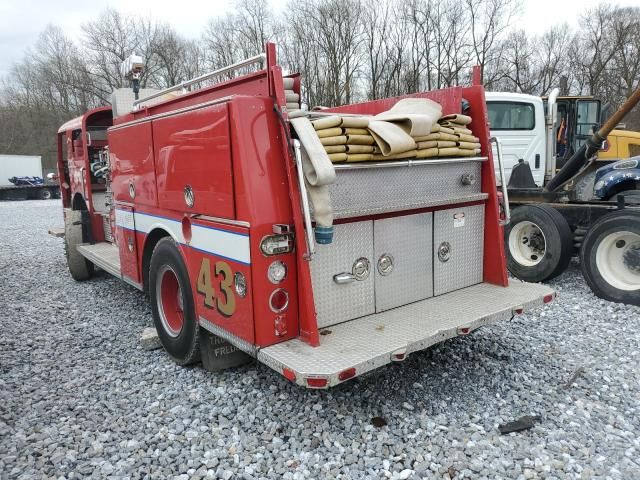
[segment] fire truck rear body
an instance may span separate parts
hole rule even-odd
[[[329,387],[444,340],[551,300],[554,294],[548,287],[507,280],[495,178],[489,144],[483,87],[460,87],[411,95],[436,100],[446,113],[459,113],[463,98],[468,102],[474,119],[472,129],[482,142],[482,158],[336,166],[337,181],[330,188],[336,218],[333,244],[316,246],[314,255],[305,235],[304,207],[286,113],[282,73],[275,61],[275,46],[267,45],[266,66],[259,71],[149,104],[115,117],[109,107],[93,110],[59,128],[59,168],[65,211],[86,210],[83,243],[75,248],[89,261],[142,290],[157,289],[166,305],[185,308],[169,276],[153,285],[149,277],[150,264],[157,242],[169,236],[176,243],[187,269],[198,325],[301,385],[313,388]],[[389,109],[398,99],[386,99],[330,109],[339,113],[376,114]],[[93,173],[92,160],[108,146],[109,183],[101,183]],[[163,321],[169,331],[180,332],[180,319],[168,312]],[[275,261],[286,276],[276,284],[268,271]],[[367,277],[352,282],[351,273],[360,259]],[[458,180],[466,172],[482,179],[464,187]],[[85,133],[108,127],[108,139]],[[439,249],[445,242],[452,258],[441,259]],[[394,268],[388,272],[380,269],[383,256]],[[292,75],[295,91],[300,93],[300,78]],[[345,285],[335,278],[346,271]]]

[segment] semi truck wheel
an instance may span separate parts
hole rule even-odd
[[[602,217],[586,232],[580,255],[582,272],[588,285],[596,295],[607,300],[629,304],[640,305],[640,213],[622,210]]]
[[[558,211],[550,207],[542,205],[525,205],[515,208],[512,214],[510,223],[505,229],[505,249],[507,253],[507,265],[510,272],[516,277],[524,281],[537,282],[548,280],[561,274],[568,267],[573,251],[573,238],[571,230],[566,220]]]
[[[52,198],[52,194],[51,190],[47,189],[48,188],[44,188],[40,190],[39,194],[39,198],[43,200],[48,200]]]
[[[79,210],[70,210],[65,210],[65,254],[67,261],[68,268],[73,279],[77,281],[83,281],[88,279],[93,275],[94,269],[94,265],[78,252],[76,247],[80,244],[84,243],[83,224],[83,211]]]
[[[149,274],[149,290],[151,306],[156,330],[163,346],[177,364],[186,365],[196,362],[200,359],[199,326],[196,315],[193,296],[186,266],[178,249],[173,239],[167,237],[160,240],[155,247],[151,258]]]

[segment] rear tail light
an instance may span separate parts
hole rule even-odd
[[[545,295],[543,298],[544,303],[549,303],[553,300],[554,296],[554,294],[547,294],[549,295]]]
[[[289,302],[289,298],[288,294],[286,290],[280,288],[272,292],[269,301],[270,306],[271,310],[275,313],[279,313],[283,311],[287,308]]]
[[[293,235],[289,233],[284,234],[279,234],[269,235],[263,238],[260,244],[260,248],[263,254],[269,256],[287,253],[290,253],[293,249]]]

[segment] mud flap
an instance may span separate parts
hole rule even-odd
[[[251,357],[225,340],[209,332],[203,328],[200,328],[200,348],[202,365],[205,370],[215,372],[231,368],[239,367],[252,361]]]

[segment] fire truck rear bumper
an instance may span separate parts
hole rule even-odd
[[[380,313],[363,317],[326,328],[321,330],[321,346],[313,347],[298,339],[292,340],[261,349],[257,355],[258,359],[297,384],[311,388],[327,388],[392,362],[404,360],[410,353],[425,349],[437,343],[459,335],[465,335],[484,325],[495,323],[551,301],[556,294],[548,286],[512,280],[507,288],[483,283]]]

